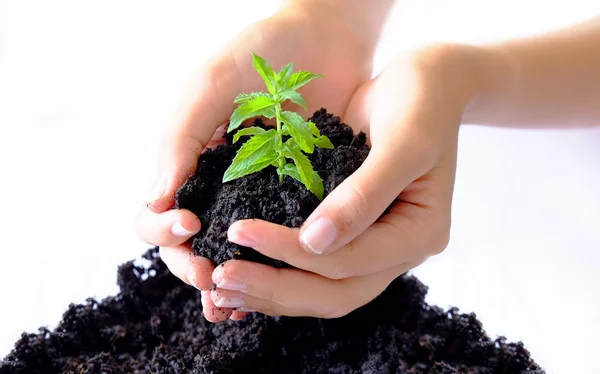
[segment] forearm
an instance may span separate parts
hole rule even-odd
[[[463,123],[473,123],[487,125],[514,127],[580,127],[600,124],[600,17],[587,23],[541,36],[503,43],[487,48],[472,47],[478,51],[474,51],[465,66],[466,72],[476,84],[477,88],[463,116]]]
[[[309,9],[314,12],[325,13],[329,15],[332,19],[339,20],[348,26],[349,31],[355,34],[357,38],[361,39],[374,51],[382,31],[387,18],[396,0],[372,0],[368,1],[362,0],[283,0],[283,8],[293,11]]]

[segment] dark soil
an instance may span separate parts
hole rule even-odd
[[[504,338],[489,340],[474,314],[461,314],[454,308],[447,311],[424,303],[426,287],[412,276],[402,276],[395,280],[382,295],[369,304],[340,319],[328,320],[309,318],[275,318],[257,314],[248,316],[243,321],[212,324],[203,319],[199,292],[181,282],[170,273],[154,248],[143,256],[151,262],[145,268],[129,262],[121,266],[118,272],[119,294],[99,302],[92,299],[81,305],[71,305],[54,331],[42,329],[36,334],[23,334],[13,350],[0,365],[0,374],[107,373],[144,373],[167,374],[203,373],[502,373],[543,372],[531,359],[522,343],[507,343]]]
[[[180,189],[176,196],[176,207],[188,209],[197,215],[202,223],[202,229],[193,239],[192,247],[197,254],[210,259],[217,265],[233,258],[255,261],[282,268],[287,264],[263,256],[251,248],[243,247],[228,241],[226,234],[228,227],[237,220],[253,218],[261,219],[290,227],[299,227],[317,206],[320,201],[300,183],[287,175],[281,183],[273,167],[225,184],[221,183],[223,175],[243,141],[231,144],[232,134],[226,137],[227,143],[211,150],[204,152],[200,158],[197,171]],[[327,135],[335,146],[334,150],[317,148],[309,157],[315,169],[324,180],[325,196],[357,169],[368,155],[369,149],[366,145],[366,138],[364,134],[354,135],[351,127],[339,123],[339,117],[335,117],[321,109],[310,119],[320,128],[322,135]],[[255,125],[264,126],[259,119]]]
[[[199,373],[502,373],[543,372],[532,360],[522,343],[507,343],[504,338],[493,340],[486,336],[474,314],[461,314],[454,308],[447,311],[425,303],[426,287],[412,276],[400,276],[374,301],[344,317],[332,320],[309,318],[270,317],[253,313],[241,321],[212,324],[203,319],[200,294],[170,274],[155,248],[144,255],[146,264],[125,263],[118,270],[119,295],[100,301],[89,299],[84,305],[71,305],[54,331],[42,328],[38,334],[23,334],[13,350],[0,365],[0,374],[25,373],[152,373],[156,374]],[[194,239],[193,245],[196,252],[211,259],[216,264],[234,258],[253,260],[281,267],[287,265],[258,255],[255,251],[227,242],[225,234],[230,224],[242,218],[259,218],[293,227],[299,227],[319,202],[295,180],[287,179],[281,184],[271,169],[221,186],[220,179],[239,146],[227,144],[202,154],[197,172],[177,194],[177,205],[194,211],[202,219],[203,229]],[[334,150],[317,150],[311,159],[323,178],[327,194],[360,165],[368,153],[364,135],[354,137],[350,128],[340,124],[338,119],[321,110],[312,119],[338,148]]]

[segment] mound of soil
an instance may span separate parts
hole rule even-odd
[[[456,308],[445,310],[425,303],[426,287],[412,276],[400,276],[375,300],[344,317],[332,320],[305,318],[270,317],[255,313],[238,322],[212,324],[203,319],[199,292],[181,282],[170,273],[155,248],[144,254],[145,264],[125,263],[118,270],[119,295],[99,301],[90,299],[83,305],[71,305],[54,331],[43,328],[36,334],[23,334],[13,350],[0,364],[0,374],[27,373],[170,373],[480,373],[502,373],[543,372],[533,361],[522,343],[507,343],[503,337],[491,341],[474,314],[460,314]],[[235,258],[256,261],[279,267],[289,265],[263,257],[253,250],[230,243],[226,240],[227,227],[236,220],[247,218],[261,218],[291,227],[299,227],[317,205],[319,201],[299,183],[287,177],[281,184],[274,171],[268,170],[222,185],[221,178],[240,145],[231,143],[231,137],[227,135],[227,143],[201,155],[196,173],[177,193],[177,207],[190,209],[200,217],[204,228],[193,239],[194,252],[209,258],[216,264]],[[364,134],[354,136],[350,128],[339,123],[339,119],[321,110],[311,118],[337,148],[333,150],[316,150],[310,159],[324,180],[326,194],[360,166],[368,153]]]
[[[203,153],[199,160],[197,171],[179,190],[176,196],[176,207],[190,210],[199,217],[202,223],[202,229],[193,239],[192,247],[197,254],[210,259],[217,265],[233,258],[258,262],[277,267],[287,267],[288,265],[264,256],[252,249],[229,242],[226,235],[227,229],[237,220],[255,218],[291,227],[300,227],[319,203],[318,199],[299,182],[286,175],[281,183],[274,167],[270,167],[260,172],[223,184],[221,182],[223,175],[243,142],[232,143],[233,134],[227,134],[225,144]],[[309,156],[314,168],[324,180],[325,196],[350,175],[362,164],[369,152],[364,133],[354,136],[351,127],[341,123],[339,118],[327,113],[325,109],[315,112],[311,119],[323,134],[329,137],[336,149],[324,149],[316,148],[314,153]],[[257,120],[255,126],[264,127],[262,121]]]
[[[42,328],[37,334],[23,334],[13,350],[0,365],[0,374],[104,373],[108,374],[125,373],[181,374],[194,373],[524,373],[542,373],[521,343],[507,343],[504,338],[489,340],[474,314],[461,314],[454,308],[447,311],[425,303],[426,287],[412,276],[401,276],[392,283],[385,292],[369,304],[342,318],[331,320],[308,318],[275,318],[257,314],[251,315],[241,321],[218,324],[208,323],[201,315],[200,293],[176,279],[158,257],[157,248],[144,254],[149,263],[142,266],[129,262],[119,267],[118,280],[121,292],[100,302],[90,299],[83,305],[71,305],[54,331]]]

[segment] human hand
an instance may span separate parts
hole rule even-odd
[[[251,92],[263,89],[263,83],[253,69],[250,51],[264,56],[276,69],[293,60],[296,67],[325,75],[327,80],[316,81],[301,91],[309,105],[303,116],[323,106],[333,113],[343,113],[357,88],[369,79],[375,43],[365,38],[356,28],[356,24],[350,24],[333,10],[323,6],[301,7],[292,3],[272,17],[249,27],[231,42],[204,66],[181,112],[181,116],[169,130],[161,149],[160,177],[153,197],[137,218],[136,229],[139,236],[145,241],[161,247],[161,257],[173,273],[183,281],[201,290],[205,317],[211,321],[240,318],[245,314],[228,308],[215,307],[207,292],[214,286],[210,276],[214,268],[208,259],[194,256],[187,241],[201,229],[199,219],[188,210],[173,210],[175,192],[195,170],[198,158],[203,149],[222,141],[223,127],[234,108],[234,99],[240,92]]]
[[[260,264],[236,260],[228,261],[213,272],[212,279],[218,288],[209,294],[216,306],[228,307],[237,306],[271,315],[306,316],[329,318],[342,316],[374,299],[397,277],[445,248],[449,239],[451,206],[455,174],[458,130],[462,114],[474,89],[464,79],[462,59],[469,58],[470,49],[460,46],[436,46],[415,52],[396,61],[378,77],[366,83],[354,94],[343,121],[368,135],[372,146],[369,156],[361,167],[326,197],[300,229],[293,229],[263,221],[247,220],[235,222],[228,231],[229,241],[252,248],[265,255],[286,262],[298,269],[276,269]]]

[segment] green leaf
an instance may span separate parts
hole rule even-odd
[[[313,173],[314,171],[312,166],[308,157],[297,148],[289,145],[287,141],[284,145],[283,154],[286,158],[289,158],[293,160],[297,168],[300,178],[300,179],[307,189],[312,191],[312,187],[314,178]]]
[[[319,74],[314,74],[307,71],[299,71],[292,74],[290,78],[285,87],[288,90],[296,90],[303,86],[307,84],[311,81],[318,78],[322,78],[323,76]]]
[[[287,163],[282,167],[284,168],[278,168],[277,171],[279,175],[287,175],[297,180],[302,183],[303,183],[300,175],[295,165],[291,163]]]
[[[317,147],[321,148],[330,149],[334,149],[334,145],[333,145],[328,137],[324,135],[323,135],[316,138],[314,138],[314,143]]]
[[[230,118],[230,123],[227,131],[230,132],[237,128],[247,119],[259,116],[264,116],[268,118],[273,118],[275,103],[271,97],[263,96],[258,96],[242,104],[235,110]]]
[[[291,90],[287,90],[282,92],[277,96],[280,96],[283,100],[281,101],[288,99],[294,103],[299,105],[303,108],[306,109],[306,103],[304,99],[301,95],[301,94],[295,91]]]
[[[243,145],[238,151],[232,163],[224,174],[222,182],[224,183],[261,170],[268,166],[279,157],[275,149],[279,142],[279,138],[276,130],[272,129],[263,133],[256,135],[243,144]]]
[[[293,72],[294,64],[295,63],[291,62],[283,67],[282,68],[278,74],[278,80],[280,87],[285,87],[291,76]]]
[[[319,200],[323,200],[324,194],[324,187],[322,179],[316,171],[313,171],[313,178],[312,185],[310,191],[314,193],[317,197]]]
[[[320,131],[316,125],[311,121],[308,121],[307,123],[312,134],[316,137],[317,137],[321,136]]]
[[[263,79],[266,85],[269,92],[274,96],[277,92],[279,87],[278,82],[279,77],[277,73],[273,70],[265,59],[251,52],[253,59],[253,65],[259,74]]]
[[[273,99],[272,95],[269,94],[264,92],[253,92],[251,93],[242,93],[240,94],[235,98],[234,103],[238,104],[242,104],[246,102],[250,101],[258,97],[263,96]]]
[[[322,200],[324,196],[324,188],[322,179],[317,172],[313,169],[309,159],[292,143],[288,141],[284,146],[284,156],[293,160],[295,164],[286,163],[283,168],[278,170],[278,175],[288,175],[304,184],[307,189],[316,195],[319,200]]]
[[[288,111],[281,112],[282,119],[291,135],[295,140],[302,150],[308,153],[314,153],[314,140],[309,127],[302,117],[296,113]]]
[[[295,139],[294,138],[290,138],[286,141],[285,145],[287,145],[289,147],[293,148],[297,150],[300,150],[300,148],[297,143]]]
[[[234,135],[233,139],[233,143],[236,143],[242,135],[243,136],[253,135],[260,134],[265,132],[267,131],[259,127],[248,127],[250,128],[245,128],[240,130]]]

